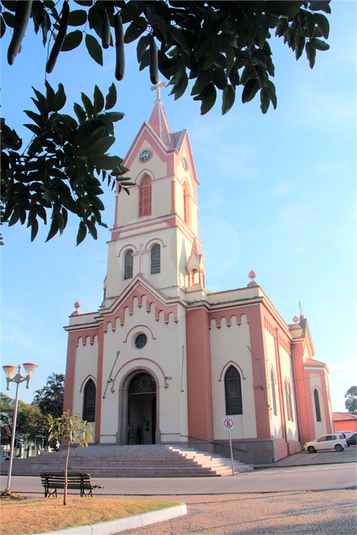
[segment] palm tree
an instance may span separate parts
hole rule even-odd
[[[55,418],[61,417],[63,410],[64,387],[65,379],[65,375],[54,373],[49,376],[46,384],[43,388],[36,390],[35,393],[33,404],[39,407],[42,412]]]

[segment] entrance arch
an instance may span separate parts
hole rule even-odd
[[[124,444],[134,445],[143,444],[155,444],[157,441],[157,381],[150,371],[143,369],[137,369],[127,375],[123,382],[123,386],[121,390],[120,415],[120,432],[119,443]]]

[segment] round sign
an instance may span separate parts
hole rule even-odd
[[[224,428],[229,430],[234,429],[234,420],[232,418],[228,417],[227,417],[223,419]]]

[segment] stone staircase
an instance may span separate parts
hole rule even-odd
[[[220,456],[203,453],[188,448],[182,449],[175,446],[165,445],[147,445],[129,446],[107,445],[92,445],[87,448],[83,447],[71,447],[69,459],[69,471],[87,473],[94,477],[122,478],[197,477],[227,476],[232,474],[231,460]],[[13,464],[12,475],[37,476],[43,472],[64,472],[66,449],[57,452],[43,453],[39,456],[26,459],[14,459]],[[235,473],[253,470],[253,466],[235,460],[234,465]],[[1,466],[1,474],[7,474],[8,468],[8,462],[3,462]]]

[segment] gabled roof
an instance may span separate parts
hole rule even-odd
[[[186,269],[187,273],[196,268],[199,271],[204,271],[204,264],[203,260],[204,256],[202,253],[200,244],[197,241],[196,236],[193,241],[191,252],[190,256],[187,263]]]
[[[337,420],[341,421],[344,420],[346,421],[357,420],[357,416],[347,412],[332,412],[333,420]]]
[[[155,102],[154,108],[152,112],[151,116],[147,124],[148,124],[168,150],[179,149],[183,141],[186,130],[173,134],[170,127],[163,108],[162,102],[159,97]]]

